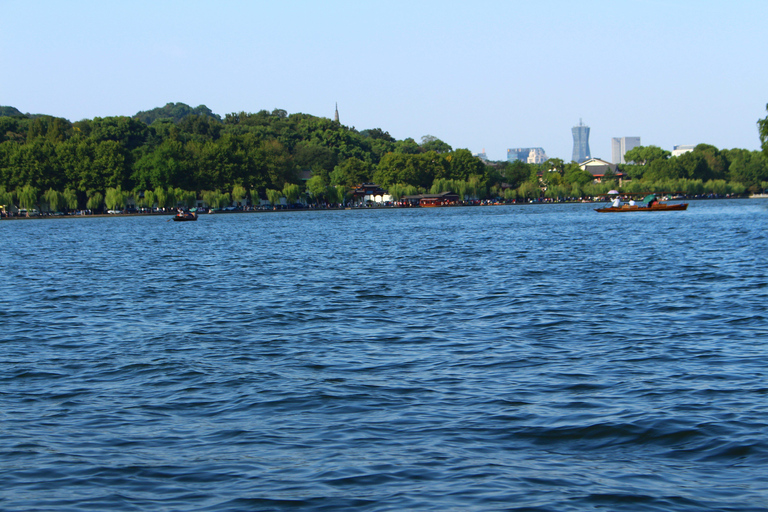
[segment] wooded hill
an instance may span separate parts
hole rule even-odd
[[[269,197],[268,191],[283,191],[287,185],[297,186],[316,200],[343,201],[346,191],[362,182],[373,182],[400,192],[451,188],[466,196],[533,197],[571,197],[602,191],[592,183],[593,177],[573,164],[554,158],[542,165],[502,162],[485,164],[466,149],[454,149],[436,137],[396,140],[380,127],[358,131],[326,118],[301,113],[289,114],[283,110],[231,113],[222,118],[203,105],[193,108],[181,103],[170,103],[163,107],[138,113],[133,117],[104,117],[71,122],[59,117],[23,114],[14,107],[0,107],[0,187],[5,195],[14,190],[16,199],[25,187],[40,196],[45,190],[69,191],[81,207],[93,196],[104,196],[113,188],[139,195],[142,191],[177,189],[201,196],[207,191],[231,192],[236,186],[252,199]],[[620,167],[637,185],[652,191],[657,187],[711,191],[718,181],[724,191],[761,190],[768,179],[768,169],[764,153],[737,149],[723,150],[701,144],[692,152],[675,158],[657,147],[636,148],[635,164]],[[605,186],[614,187],[609,177]]]

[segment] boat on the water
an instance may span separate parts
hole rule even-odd
[[[618,197],[610,207],[596,208],[595,211],[602,213],[613,212],[617,213],[632,212],[672,211],[682,210],[686,210],[688,205],[687,203],[672,204],[660,203],[657,198],[656,194],[648,194],[640,204],[634,204],[634,200],[629,204],[622,204]]]
[[[612,212],[620,213],[627,212],[641,212],[664,211],[671,211],[686,210],[688,205],[687,203],[672,204],[662,203],[655,203],[647,206],[641,205],[634,205],[624,204],[618,207],[613,206],[601,208],[597,208],[594,210],[601,213]]]
[[[197,221],[197,216],[196,212],[180,211],[173,218],[174,221]]]

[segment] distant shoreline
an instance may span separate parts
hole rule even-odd
[[[402,210],[425,209],[420,206],[391,206],[349,207],[322,207],[263,209],[220,211],[199,214],[198,217],[204,217],[210,215],[250,214],[258,214],[319,211],[370,210]],[[0,221],[66,219],[77,218],[81,219],[94,218],[157,217],[163,217],[170,221],[175,216],[177,212],[154,212],[150,213],[129,213],[113,214],[105,213],[95,214],[45,215],[5,217],[1,217]],[[596,205],[609,203],[611,201],[559,201],[544,200],[540,201],[505,203],[489,203],[444,205],[437,208],[485,207],[492,206],[523,206],[569,204],[587,204]],[[755,199],[768,198],[768,195],[756,195],[752,196],[720,197],[706,197],[671,199],[667,201],[702,201],[736,199]]]

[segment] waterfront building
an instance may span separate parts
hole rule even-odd
[[[537,164],[545,162],[548,158],[543,148],[539,147],[535,147],[533,148],[530,147],[526,148],[513,148],[507,150],[507,159],[509,162],[520,161],[532,164]]]
[[[624,156],[626,152],[636,147],[641,145],[640,137],[614,137],[612,140],[612,163],[617,164],[625,164],[626,162]]]
[[[696,145],[676,145],[674,146],[673,147],[673,151],[671,152],[671,156],[676,157],[688,152],[692,152],[694,150],[695,146]]]
[[[583,170],[591,173],[595,182],[600,183],[604,177],[609,172],[617,177],[619,181],[620,186],[627,175],[618,171],[617,168],[617,164],[608,162],[597,158],[589,158],[578,165]]]
[[[588,140],[589,138],[590,128],[583,124],[582,120],[580,119],[579,125],[573,127],[572,132],[574,145],[573,146],[572,160],[579,163],[591,158],[591,154]]]

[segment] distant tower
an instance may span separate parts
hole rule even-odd
[[[588,141],[590,129],[588,126],[584,125],[581,119],[579,125],[572,128],[573,140],[574,142],[573,147],[572,160],[579,163],[591,158],[591,154]]]
[[[337,123],[339,123],[339,116],[338,107],[338,103],[336,103],[335,113],[334,117],[334,121]]]

